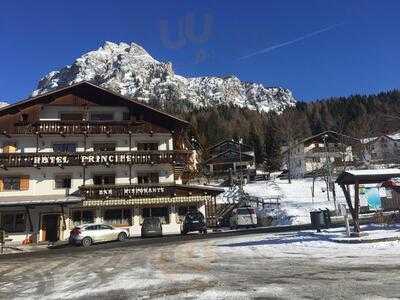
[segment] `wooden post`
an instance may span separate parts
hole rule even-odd
[[[359,213],[359,209],[356,209],[356,199],[355,201],[355,205],[353,206],[350,193],[349,186],[345,186],[344,184],[340,184],[341,187],[344,195],[351,214],[352,216],[354,227],[354,232],[357,234],[359,234],[360,230],[359,223],[359,219],[358,215]]]
[[[82,175],[83,179],[82,177],[83,181],[83,185],[85,185],[86,181],[86,166],[85,165],[81,166],[83,167],[83,171]]]
[[[28,217],[29,223],[29,228],[32,235],[33,239],[35,243],[37,242],[36,235],[36,233],[34,231],[32,220],[30,213],[29,208],[28,206],[25,206],[26,212]]]
[[[132,165],[130,162],[129,167],[129,184],[132,184]]]
[[[359,218],[360,207],[359,192],[359,182],[358,179],[355,183],[354,187],[355,191],[355,202],[354,207],[355,213],[353,218],[354,228],[354,233],[358,235],[359,235],[360,231]]]

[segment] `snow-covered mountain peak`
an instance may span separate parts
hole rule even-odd
[[[37,89],[31,94],[33,96],[83,81],[89,81],[114,91],[128,97],[137,99],[157,106],[166,107],[179,106],[179,110],[189,110],[195,108],[226,104],[264,111],[274,110],[279,111],[295,103],[295,99],[289,90],[281,88],[267,88],[261,84],[241,82],[239,78],[233,75],[221,77],[201,77],[187,78],[175,74],[171,63],[160,62],[153,58],[144,48],[137,44],[105,42],[99,49],[84,54],[71,65],[56,71],[51,72],[40,80]]]

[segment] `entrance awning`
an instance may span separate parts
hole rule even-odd
[[[141,206],[162,205],[181,204],[200,203],[208,201],[211,199],[211,196],[188,196],[184,197],[163,197],[145,198],[123,199],[114,199],[92,200],[83,200],[83,206],[87,207],[108,206],[130,206],[134,205]]]
[[[44,195],[42,196],[18,196],[4,197],[0,197],[0,207],[15,206],[26,206],[33,205],[38,206],[42,205],[61,204],[70,204],[82,202],[83,198],[81,197],[72,196],[50,195]]]

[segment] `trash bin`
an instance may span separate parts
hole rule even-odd
[[[325,221],[324,212],[320,210],[316,210],[310,212],[311,223],[313,228],[317,230],[317,232],[320,232],[320,229],[324,227],[325,227]]]

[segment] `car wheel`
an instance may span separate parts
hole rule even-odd
[[[121,242],[126,240],[127,238],[127,234],[122,232],[122,234],[121,232],[118,236],[118,241],[120,241]]]
[[[86,237],[82,239],[82,246],[84,247],[88,247],[92,245],[92,239],[90,237]]]

